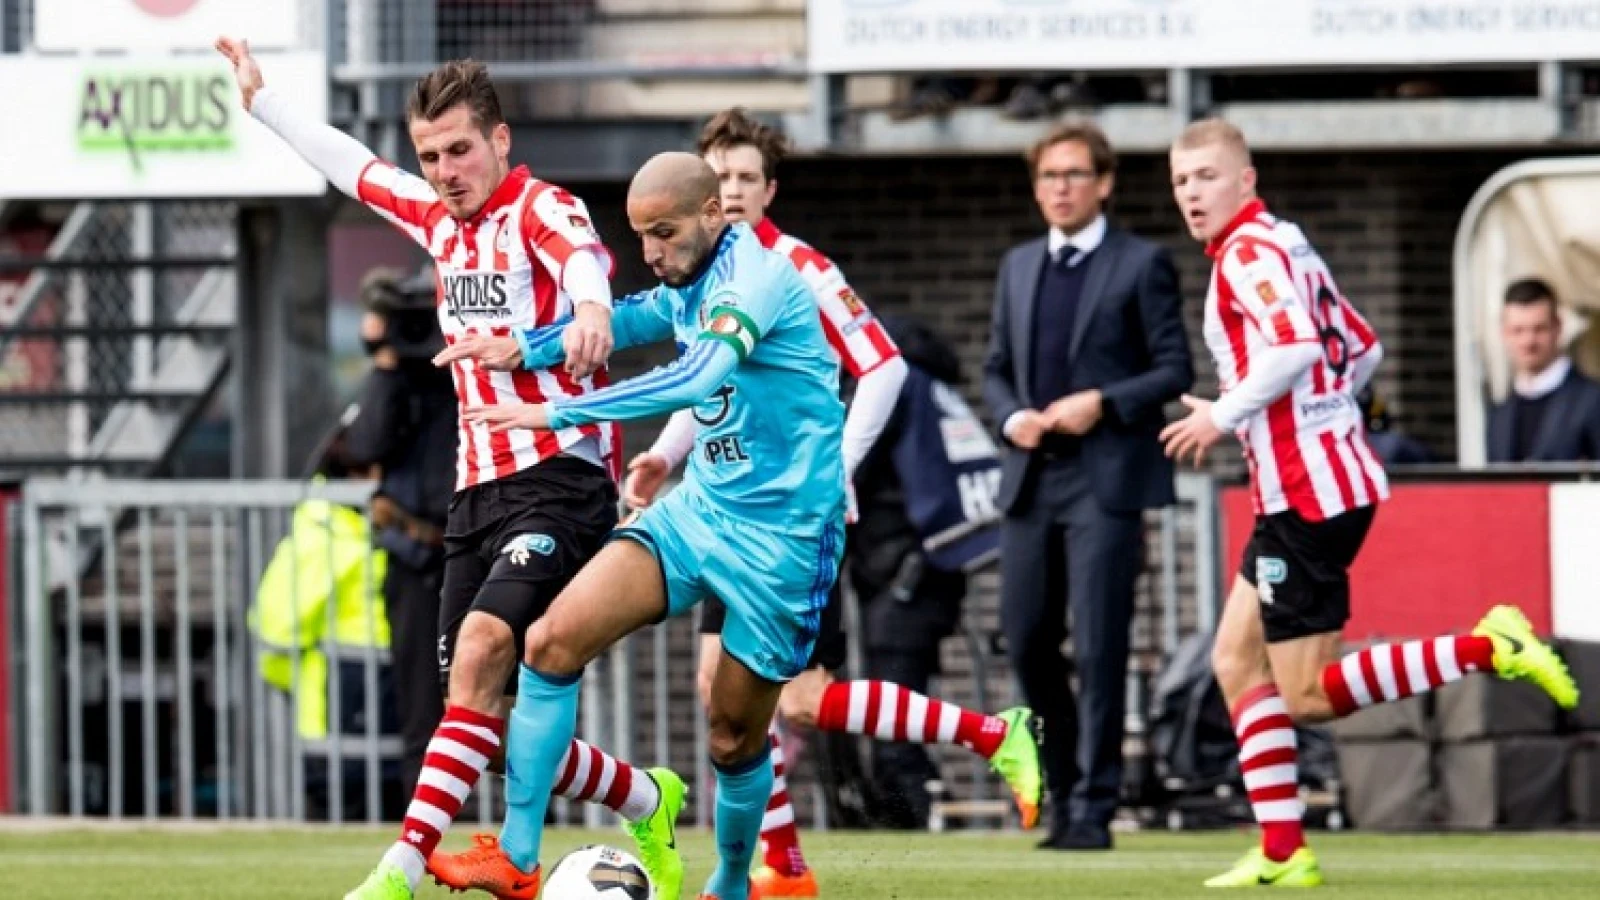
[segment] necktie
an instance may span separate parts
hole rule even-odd
[[[1064,268],[1073,268],[1080,264],[1088,254],[1070,243],[1059,247],[1055,255],[1055,265]]]

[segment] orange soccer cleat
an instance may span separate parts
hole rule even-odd
[[[436,851],[428,860],[427,867],[438,883],[454,891],[483,890],[502,900],[536,900],[541,884],[541,872],[537,866],[532,873],[524,873],[513,864],[494,836],[485,834],[473,835],[475,846],[459,854],[447,854]]]
[[[761,866],[752,875],[753,892],[752,899],[758,894],[765,900],[814,900],[819,896],[817,884],[813,870],[809,868],[795,875],[788,875],[770,866]]]

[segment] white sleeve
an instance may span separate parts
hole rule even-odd
[[[1381,343],[1374,343],[1366,348],[1364,352],[1352,358],[1352,377],[1354,390],[1358,393],[1365,388],[1372,378],[1383,359],[1384,351]]]
[[[256,91],[249,110],[251,115],[274,132],[309,163],[316,168],[339,190],[349,196],[359,199],[358,186],[362,173],[376,158],[373,152],[352,137],[326,123],[301,115],[290,97],[282,95],[267,86]]]
[[[1266,347],[1251,357],[1249,371],[1245,378],[1215,402],[1211,411],[1212,420],[1222,431],[1232,431],[1249,418],[1289,391],[1297,380],[1321,358],[1322,350],[1320,344],[1302,341],[1293,341]]]
[[[676,469],[693,449],[698,429],[692,409],[685,408],[677,411],[669,419],[648,452],[658,455],[667,460],[670,469]]]
[[[576,250],[568,259],[562,270],[562,286],[573,299],[574,305],[584,303],[597,303],[610,309],[612,305],[612,293],[607,272],[608,261],[601,258],[603,250],[597,250],[593,247],[584,247]]]
[[[905,360],[898,355],[884,361],[860,377],[843,428],[843,454],[847,480],[853,479],[856,470],[886,426],[897,404],[908,370]]]

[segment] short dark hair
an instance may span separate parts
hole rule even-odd
[[[788,141],[780,130],[753,119],[743,107],[734,107],[718,113],[705,124],[697,143],[697,152],[702,156],[715,149],[726,149],[737,146],[752,146],[762,155],[763,173],[768,182],[775,178],[778,165],[788,153]]]
[[[1510,284],[1505,291],[1504,302],[1506,306],[1531,306],[1541,304],[1548,304],[1553,314],[1558,313],[1559,302],[1555,292],[1547,282],[1540,278],[1530,277],[1517,280]]]
[[[486,135],[492,128],[505,122],[499,100],[484,63],[470,59],[446,61],[417,81],[408,100],[407,120],[435,120],[459,105],[467,104],[474,122]]]
[[[1069,142],[1080,142],[1088,148],[1096,175],[1103,176],[1116,173],[1117,159],[1108,137],[1098,125],[1088,121],[1075,121],[1057,125],[1033,143],[1025,154],[1031,178],[1037,178],[1039,161],[1045,151],[1058,144]]]

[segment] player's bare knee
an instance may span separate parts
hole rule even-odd
[[[549,619],[539,619],[526,632],[524,661],[529,667],[539,672],[554,675],[572,675],[582,670],[585,661],[573,649],[573,642],[562,635]]]
[[[1211,651],[1211,667],[1219,685],[1226,696],[1235,696],[1247,687],[1254,678],[1259,668],[1252,656],[1246,653],[1240,647],[1219,638]]]
[[[787,722],[804,727],[815,727],[817,710],[820,704],[820,692],[810,689],[808,685],[797,681],[784,690],[780,697],[779,706],[781,714]]]
[[[1319,684],[1306,685],[1286,690],[1280,687],[1289,716],[1297,724],[1312,725],[1326,722],[1336,718],[1333,708]]]
[[[495,617],[484,615],[470,615],[463,624],[457,637],[449,682],[448,696],[451,703],[481,712],[492,712],[504,692],[504,686],[514,666],[515,652],[513,637],[509,626]]]
[[[710,724],[708,739],[708,752],[713,762],[720,766],[733,766],[756,755],[767,740],[766,733],[749,728],[745,724],[732,719],[720,718]]]

